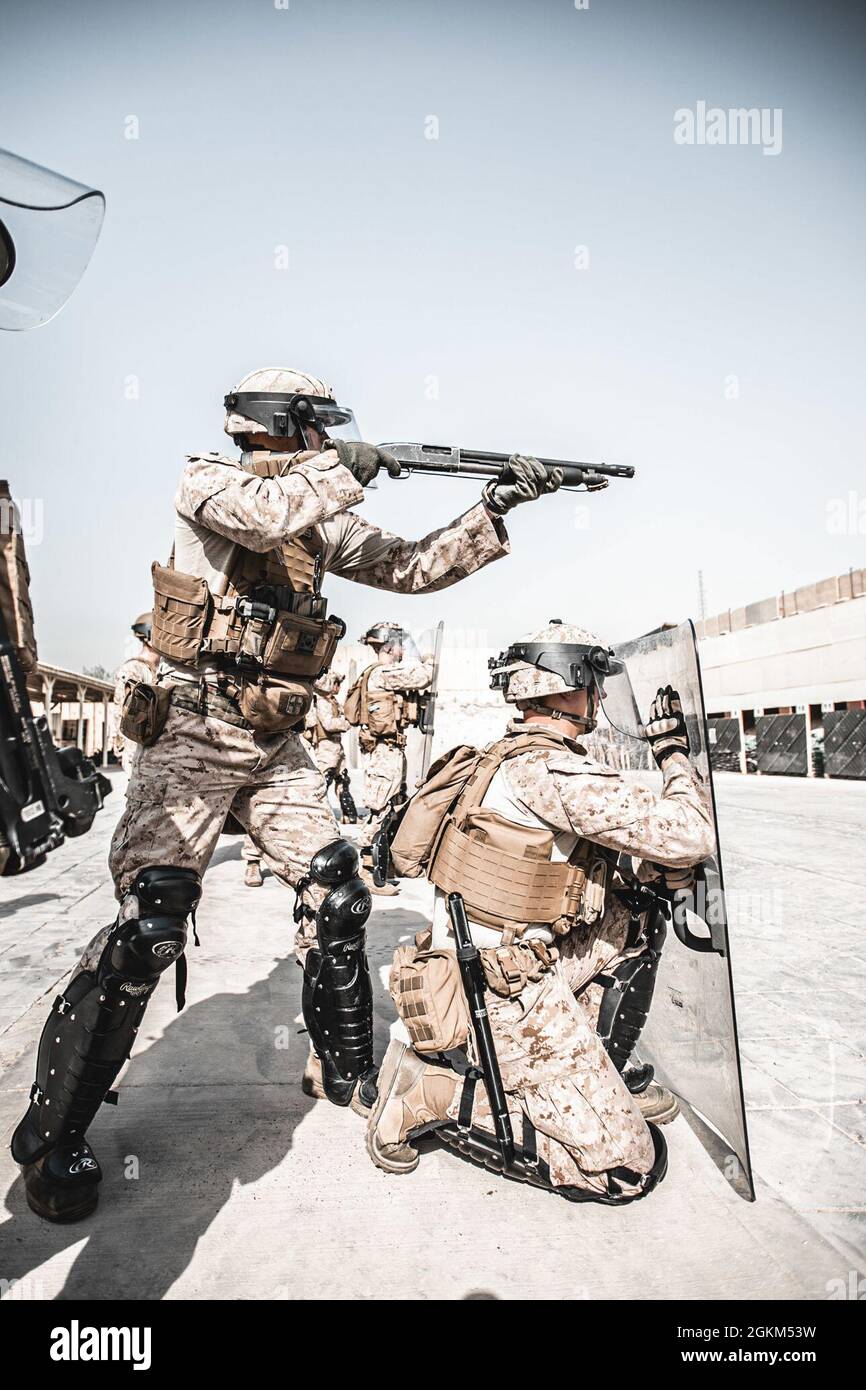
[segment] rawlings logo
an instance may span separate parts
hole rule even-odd
[[[150,988],[150,984],[144,983],[137,984],[130,982],[125,982],[120,985],[120,990],[134,996],[138,996],[147,993]]]
[[[152,953],[158,957],[172,959],[181,954],[183,947],[181,943],[176,941],[164,941],[156,944],[152,947]]]
[[[350,910],[352,914],[359,915],[367,911],[372,902],[368,894],[354,902],[351,906]]]
[[[70,1165],[68,1172],[71,1175],[96,1169],[97,1165],[95,1160],[91,1157],[87,1156],[79,1159]]]

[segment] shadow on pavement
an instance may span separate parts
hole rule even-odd
[[[103,1107],[89,1133],[104,1173],[97,1212],[85,1221],[65,1228],[40,1221],[27,1207],[20,1175],[8,1193],[7,1206],[13,1218],[3,1226],[2,1279],[39,1285],[31,1270],[83,1241],[57,1299],[162,1299],[187,1268],[198,1244],[230,1198],[236,1185],[247,1186],[278,1166],[291,1150],[295,1129],[317,1102],[301,1093],[300,1081],[308,1049],[307,1034],[299,1022],[301,973],[291,955],[244,993],[220,992],[186,1008],[146,1050],[134,1055],[122,1083],[119,1108]],[[390,959],[397,937],[425,925],[425,917],[410,911],[379,915],[370,945],[378,1060],[382,1055],[394,1009],[377,967]],[[334,1150],[335,1176],[341,1156]]]

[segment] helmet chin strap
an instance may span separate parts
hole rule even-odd
[[[575,714],[535,701],[520,702],[524,711],[529,710],[543,715],[548,718],[558,721],[565,720],[572,724],[582,733],[589,733],[596,728],[597,722],[595,718]]]

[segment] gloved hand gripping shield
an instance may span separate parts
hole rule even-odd
[[[84,273],[101,230],[105,207],[103,194],[8,152],[0,149],[0,329],[24,331],[47,322],[62,308]]]
[[[673,894],[672,925],[661,954],[653,1001],[636,1049],[641,1061],[652,1065],[659,1080],[691,1105],[725,1141],[739,1160],[742,1182],[732,1179],[743,1195],[754,1196],[746,1125],[722,869],[699,659],[692,623],[654,632],[615,647],[618,668],[603,678],[597,728],[584,739],[591,756],[660,791],[663,776],[655,761],[684,750],[703,781],[716,842],[713,853],[696,868],[693,888]]]

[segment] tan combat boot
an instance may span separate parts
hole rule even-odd
[[[379,896],[392,896],[397,895],[400,891],[398,885],[386,882],[380,886],[375,884],[372,874],[366,867],[362,866],[360,870],[360,877],[371,894]]]
[[[303,1093],[316,1099],[327,1099],[324,1088],[321,1061],[311,1048],[308,1056],[303,1073],[301,1085]],[[370,1113],[369,1107],[363,1104],[356,1090],[350,1103],[350,1108],[357,1114],[366,1119]]]
[[[263,885],[263,878],[259,861],[253,860],[248,860],[246,866],[244,880],[245,886],[250,887],[259,887]]]
[[[378,1097],[369,1118],[366,1139],[367,1150],[373,1162],[387,1173],[404,1173],[413,1171],[418,1166],[418,1152],[409,1141],[409,1136],[435,1120],[446,1120],[448,1107],[459,1084],[459,1077],[448,1070],[427,1063],[405,1043],[391,1039],[378,1076]]]
[[[680,1108],[677,1099],[671,1091],[656,1081],[652,1081],[644,1091],[632,1096],[646,1122],[662,1125],[672,1122],[678,1116]]]

